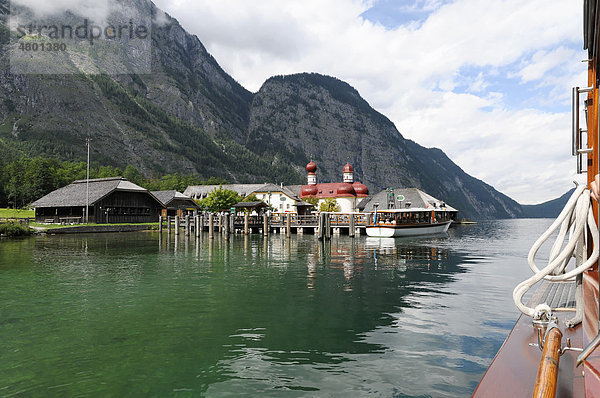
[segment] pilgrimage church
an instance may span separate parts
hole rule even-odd
[[[369,191],[366,185],[359,182],[354,182],[354,177],[353,168],[348,162],[343,168],[343,182],[333,183],[317,183],[317,166],[312,160],[306,167],[308,175],[307,185],[302,185],[299,196],[301,200],[305,200],[309,198],[319,198],[319,203],[318,208],[321,203],[327,199],[334,198],[340,207],[340,211],[345,213],[356,212],[358,203],[369,195]]]

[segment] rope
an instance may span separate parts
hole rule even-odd
[[[598,258],[599,250],[599,232],[594,219],[592,207],[590,201],[590,191],[586,189],[586,185],[582,184],[577,186],[574,192],[557,218],[547,230],[539,237],[530,250],[528,257],[528,263],[534,275],[517,285],[513,292],[513,300],[521,312],[533,318],[541,308],[532,308],[522,304],[522,298],[530,288],[542,279],[554,282],[561,281],[573,281],[576,277],[594,264]],[[540,270],[535,262],[535,256],[540,248],[560,226],[560,230],[553,245],[547,265]],[[566,272],[569,260],[575,255],[582,260],[574,269]],[[592,235],[593,251],[591,256],[587,258],[587,234],[588,229]],[[566,246],[564,243],[568,233],[569,235]]]

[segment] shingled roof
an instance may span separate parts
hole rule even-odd
[[[70,184],[48,194],[32,203],[31,206],[35,208],[48,207],[77,207],[86,206],[87,188],[86,180],[78,180]],[[122,177],[111,177],[111,178],[89,179],[89,205],[93,205],[114,191],[145,192],[151,193],[144,188],[137,185],[129,181]]]
[[[150,191],[165,207],[171,202],[176,199],[186,201],[190,203],[194,207],[198,208],[198,206],[191,197],[188,196],[175,190],[166,190],[162,191]]]

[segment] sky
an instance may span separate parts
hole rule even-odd
[[[582,1],[568,0],[255,0],[154,0],[156,5],[178,20],[186,30],[197,36],[224,69],[246,88],[256,93],[269,76],[305,72],[315,72],[337,77],[351,84],[377,110],[392,120],[402,135],[424,146],[440,148],[467,173],[488,183],[522,204],[535,204],[558,197],[574,186],[575,160],[570,154],[571,86],[587,86],[586,52],[582,48]]]
[[[582,0],[154,0],[156,5],[178,20],[187,31],[196,35],[223,68],[247,89],[256,92],[270,76],[304,72],[315,72],[336,77],[349,83],[377,110],[389,118],[403,136],[424,146],[440,148],[467,173],[484,181],[523,204],[533,204],[557,198],[574,186],[575,160],[571,153],[571,86],[587,86],[586,52],[582,48]],[[17,3],[34,7],[38,13],[50,13],[59,8],[74,8],[102,17],[109,8],[110,0],[12,0]]]

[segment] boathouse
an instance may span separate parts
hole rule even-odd
[[[156,222],[163,207],[162,203],[149,191],[121,177],[90,179],[88,185],[87,180],[79,180],[52,192],[30,204],[35,210],[36,222],[47,223],[79,223],[85,221],[86,202],[89,204],[89,223],[133,223]]]
[[[440,210],[444,211],[449,215],[452,220],[456,219],[458,211],[443,201],[432,196],[416,188],[396,188],[384,190],[374,195],[366,197],[358,203],[357,208],[360,212],[368,213],[372,211],[377,207],[378,210],[393,209],[417,209]]]
[[[178,216],[183,217],[186,215],[193,215],[194,212],[199,210],[199,207],[195,201],[190,197],[175,190],[166,190],[164,191],[154,191],[150,192],[163,204],[162,215],[163,217],[170,216]]]
[[[343,177],[342,182],[332,183],[317,183],[316,171],[318,166],[312,161],[307,164],[306,169],[308,174],[307,179],[307,185],[302,185],[300,193],[300,199],[305,200],[309,198],[315,198],[319,199],[319,205],[327,199],[334,199],[340,207],[340,212],[345,213],[356,212],[358,203],[369,195],[369,190],[363,183],[354,181],[353,168],[348,162],[342,169]]]

